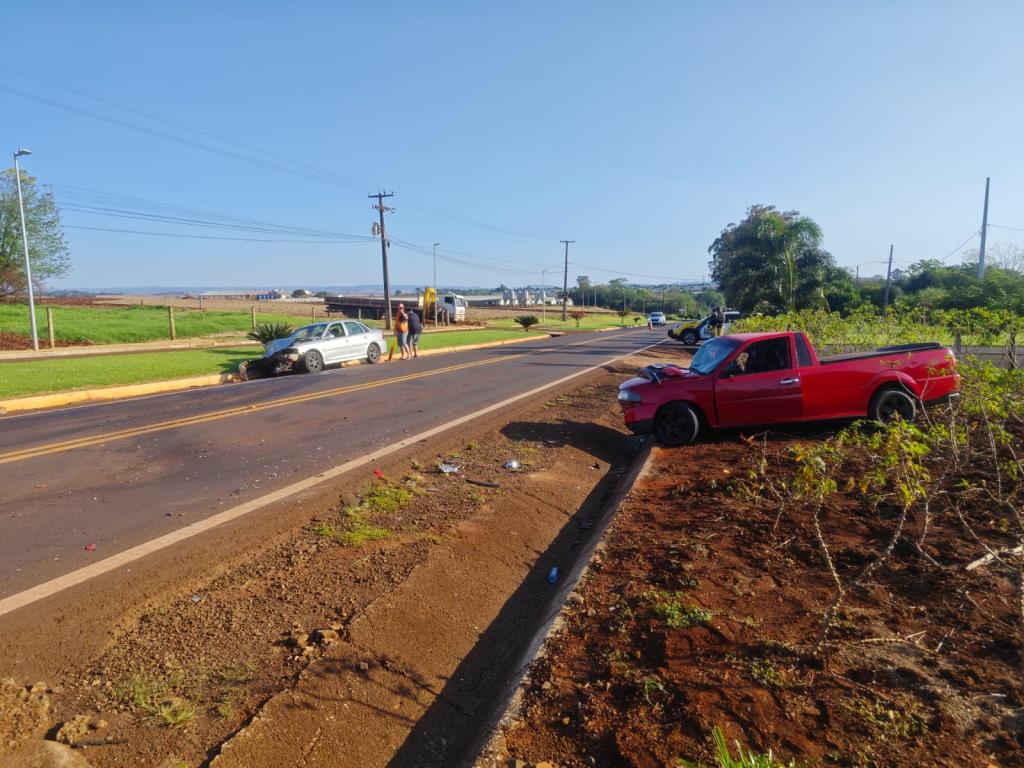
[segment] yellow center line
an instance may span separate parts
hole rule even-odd
[[[166,430],[210,422],[257,412],[371,389],[479,366],[590,343],[598,339],[591,339],[583,342],[508,354],[484,360],[458,364],[423,372],[402,375],[374,382],[352,385],[316,392],[279,398],[268,402],[233,407],[199,415],[157,422],[149,425],[136,427],[22,449],[0,454],[0,465],[75,449],[89,447]]]

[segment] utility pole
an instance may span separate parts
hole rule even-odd
[[[437,281],[436,258],[436,247],[441,244],[438,241],[433,244],[433,266],[434,310],[434,326],[437,327],[438,322]]]
[[[980,281],[984,277],[985,265],[985,255],[987,228],[987,222],[989,199],[989,188],[990,178],[986,177],[983,217],[979,254],[979,262],[977,276]]]
[[[886,315],[890,295],[891,273],[893,254],[893,246],[891,243],[890,247],[890,251],[888,263],[886,283],[883,302],[882,315],[884,318]]]
[[[377,198],[377,205],[371,206],[379,212],[379,225],[378,232],[380,237],[382,252],[383,284],[384,288],[386,311],[385,318],[385,329],[390,331],[392,320],[392,307],[391,302],[388,251],[389,242],[385,232],[384,217],[385,211],[393,211],[394,209],[383,205],[383,199],[393,197],[393,193],[378,192],[367,196],[372,199]]]
[[[31,151],[20,147],[14,154],[15,172],[18,202],[19,206],[25,264],[25,272],[32,343],[34,351],[39,351],[38,333],[35,312],[34,296],[31,272],[29,248],[20,174],[19,157],[30,155]]]
[[[565,243],[565,257],[563,281],[562,319],[563,323],[567,321],[567,301],[568,297],[567,288],[568,249],[570,244],[576,242],[571,240],[561,240],[560,242]]]

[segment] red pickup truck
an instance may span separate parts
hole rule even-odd
[[[898,416],[909,421],[916,416],[919,406],[958,395],[959,381],[953,352],[937,343],[911,344],[819,358],[803,332],[737,334],[708,340],[693,357],[689,368],[653,364],[619,387],[618,399],[625,412],[625,424],[635,433],[653,433],[661,443],[674,446],[692,443],[703,428],[733,428],[780,423],[869,417],[883,422]]]

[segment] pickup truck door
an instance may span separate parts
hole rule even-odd
[[[765,424],[800,420],[803,415],[802,385],[799,370],[794,366],[790,338],[786,336],[752,343],[739,352],[718,376],[715,385],[715,400],[719,426],[728,427]]]

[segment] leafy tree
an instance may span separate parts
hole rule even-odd
[[[64,276],[70,270],[70,255],[60,224],[60,215],[51,191],[40,192],[35,178],[22,171],[21,180],[29,244],[29,255],[34,287],[41,287],[47,279]],[[21,294],[27,290],[25,276],[21,226],[14,169],[6,169],[0,175],[0,298]]]
[[[794,211],[780,212],[773,206],[755,205],[748,209],[746,218],[738,224],[729,224],[710,247],[712,275],[722,290],[729,305],[745,311],[794,311],[805,308],[827,308],[825,289],[830,272],[835,266],[832,256],[821,248],[822,231],[813,220]]]

